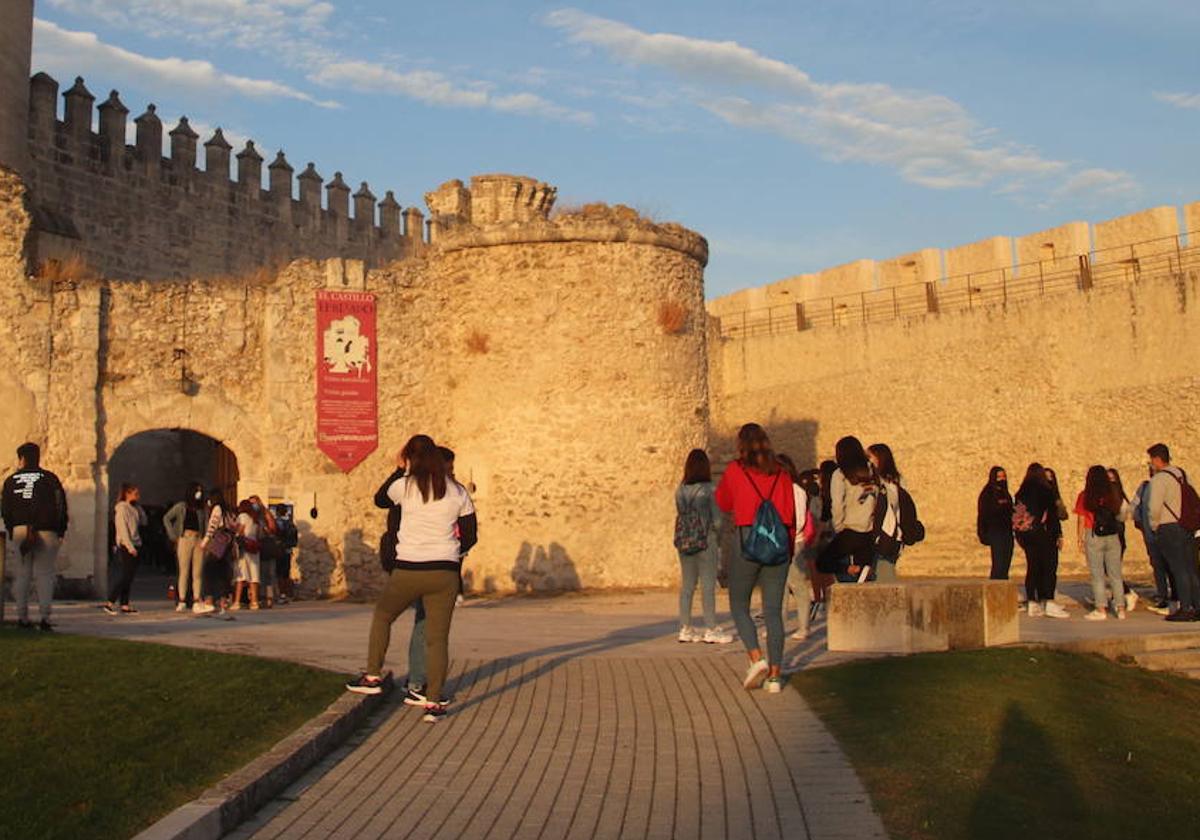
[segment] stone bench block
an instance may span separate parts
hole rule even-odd
[[[1019,639],[1017,589],[1007,581],[973,580],[942,580],[913,582],[856,584],[835,584],[831,589],[828,610],[828,648],[832,651],[907,653],[977,648],[1016,643]]]

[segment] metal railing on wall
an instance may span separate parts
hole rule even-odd
[[[1183,235],[1154,239],[1079,255],[947,277],[939,281],[904,284],[884,288],[744,310],[719,316],[721,337],[746,338],[795,332],[822,327],[886,322],[941,313],[968,311],[1052,294],[1129,284],[1150,276],[1173,275],[1200,268],[1200,232],[1188,236],[1189,245],[1184,245]]]

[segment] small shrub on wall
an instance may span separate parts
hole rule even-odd
[[[488,353],[490,349],[490,337],[486,334],[478,330],[472,330],[467,337],[466,342],[467,352],[473,355],[483,355]]]
[[[664,334],[671,335],[682,333],[687,325],[688,311],[683,305],[676,301],[663,301],[659,306],[657,316],[658,323]]]

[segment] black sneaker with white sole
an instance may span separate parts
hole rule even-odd
[[[366,695],[377,695],[382,693],[384,688],[384,682],[382,678],[376,677],[370,677],[364,673],[360,675],[357,679],[347,683],[346,687],[348,691]]]
[[[424,706],[428,704],[428,699],[425,694],[425,686],[406,686],[402,701],[404,704],[412,706]]]
[[[441,720],[448,714],[447,704],[444,702],[436,702],[434,703],[427,703],[424,710],[423,721],[433,723]]]

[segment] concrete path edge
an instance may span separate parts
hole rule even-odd
[[[387,674],[384,694],[376,695],[345,694],[333,702],[325,711],[308,721],[265,753],[227,776],[195,799],[174,810],[135,836],[132,840],[216,840],[234,829],[298,779],[320,760],[346,741],[381,703],[392,686],[392,676]]]

